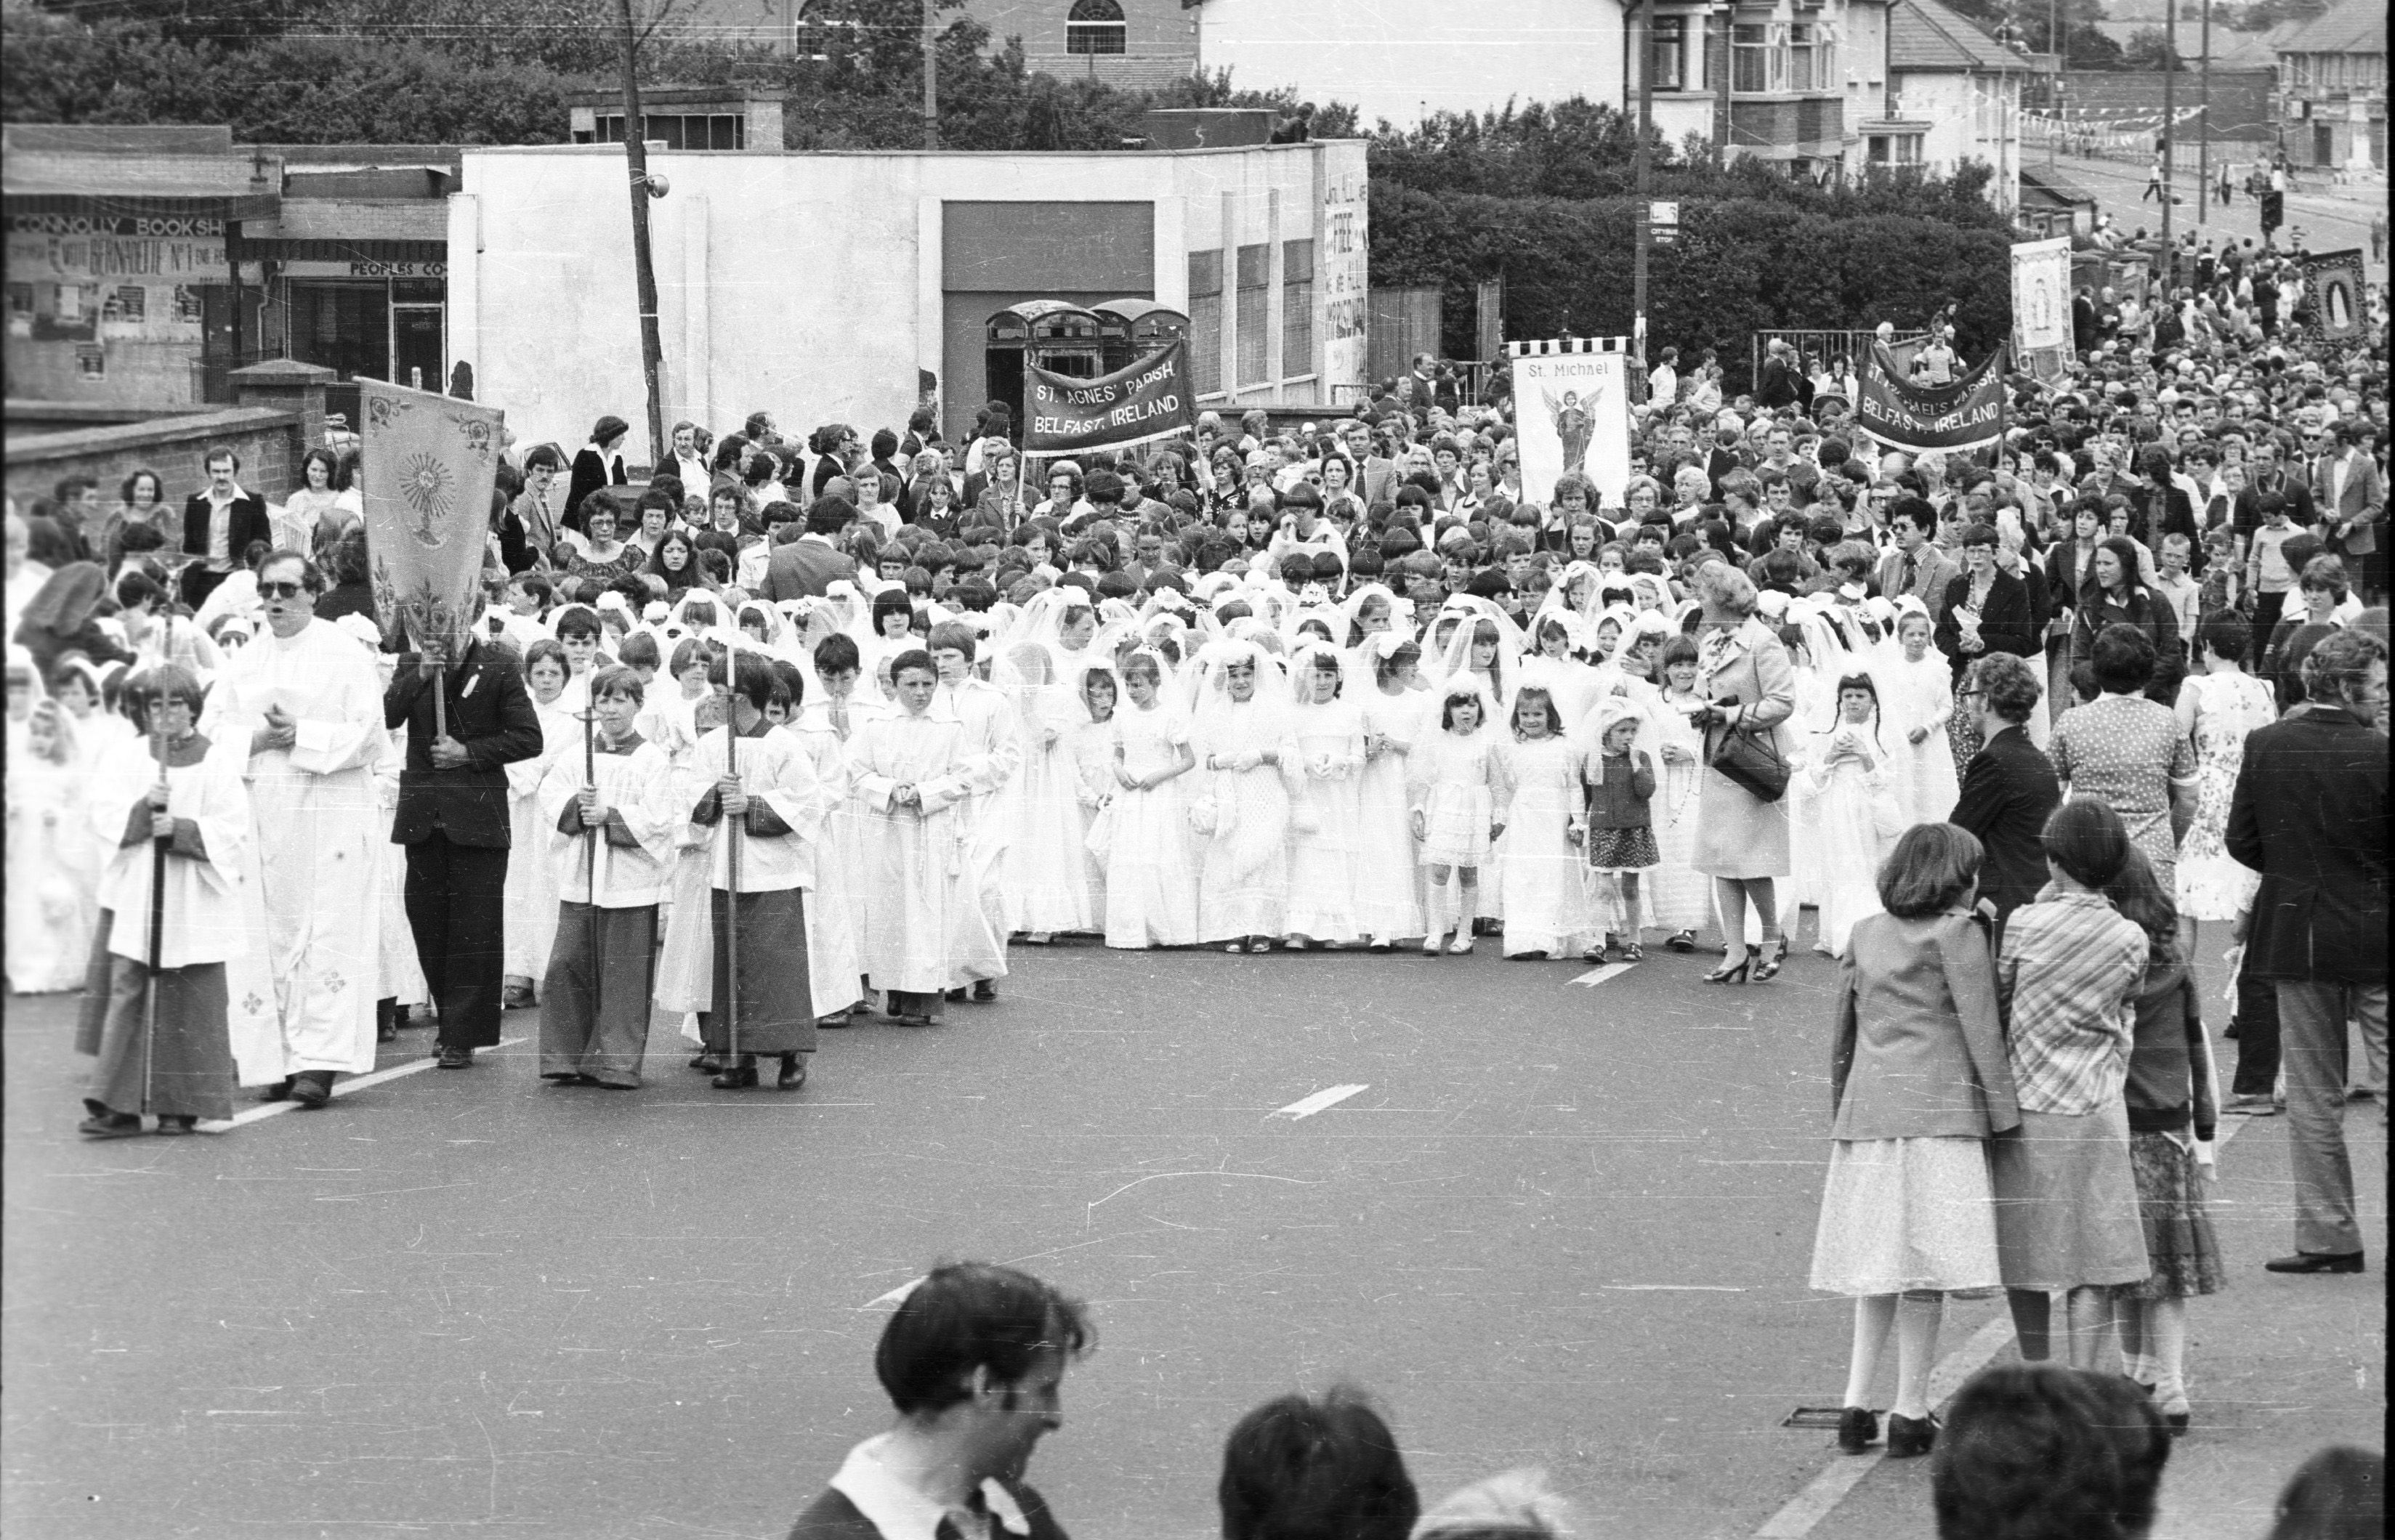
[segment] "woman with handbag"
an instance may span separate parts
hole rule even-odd
[[[1700,786],[1696,868],[1713,879],[1725,941],[1724,964],[1704,977],[1707,982],[1766,981],[1775,976],[1787,954],[1774,885],[1792,872],[1789,816],[1783,796],[1790,775],[1790,754],[1783,725],[1794,710],[1794,672],[1784,645],[1755,614],[1757,593],[1748,577],[1724,560],[1700,566],[1692,582],[1701,606],[1698,691],[1706,703],[1690,718],[1705,734],[1705,772]],[[1740,950],[1750,900],[1760,919],[1762,943]]]

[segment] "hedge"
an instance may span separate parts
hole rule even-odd
[[[1842,218],[1749,199],[1684,201],[1679,244],[1652,249],[1649,271],[1649,348],[1718,349],[1729,388],[1747,389],[1752,334],[1775,329],[1869,329],[1884,320],[1915,329],[1951,301],[1961,350],[1975,357],[2004,338],[2010,326],[2008,232],[1886,213]],[[1472,356],[1476,283],[1502,275],[1508,338],[1629,335],[1633,327],[1634,200],[1620,197],[1579,200],[1430,194],[1375,177],[1371,187],[1370,273],[1375,287],[1441,284],[1446,292],[1444,353]]]

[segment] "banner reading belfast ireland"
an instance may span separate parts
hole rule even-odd
[[[1195,395],[1185,373],[1185,343],[1176,340],[1161,350],[1113,374],[1094,378],[1079,378],[1028,365],[1025,367],[1025,434],[1023,448],[1026,454],[1054,456],[1091,449],[1123,447],[1171,436],[1195,428]]]
[[[1995,441],[2003,428],[2005,349],[2001,348],[1960,380],[1945,386],[1921,386],[1904,378],[1884,343],[1875,345],[1862,365],[1857,417],[1863,428],[1878,442],[1906,453],[1951,452],[1975,448]]]
[[[1582,339],[1509,343],[1523,491],[1529,499],[1545,505],[1561,476],[1574,470],[1591,480],[1608,507],[1621,507],[1630,479],[1627,352],[1562,350],[1585,346]]]
[[[363,501],[377,613],[388,644],[420,649],[429,641],[455,655],[463,649],[480,610],[480,574],[483,562],[503,414],[442,395],[361,379]]]

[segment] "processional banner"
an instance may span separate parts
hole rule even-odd
[[[364,516],[377,617],[388,646],[422,651],[429,641],[453,657],[463,650],[481,610],[480,579],[485,554],[503,416],[497,410],[438,394],[360,379]]]

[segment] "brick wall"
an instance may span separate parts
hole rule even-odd
[[[278,503],[296,488],[298,458],[304,452],[301,413],[245,407],[139,423],[25,437],[11,433],[5,455],[6,487],[21,510],[33,497],[48,497],[60,479],[85,475],[99,480],[105,500],[112,502],[120,480],[137,469],[150,469],[160,476],[168,501],[178,504],[205,484],[205,455],[218,446],[231,446],[241,459],[240,481],[248,489]]]

